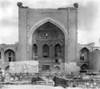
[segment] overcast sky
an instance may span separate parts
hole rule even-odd
[[[10,44],[14,44],[12,43],[18,42],[18,10],[17,3],[18,1],[23,2],[24,7],[25,6],[28,6],[32,8],[53,8],[62,7],[73,6],[74,1],[79,3],[78,14],[78,43],[84,44],[92,42],[95,42],[99,47],[100,41],[99,43],[100,33],[100,0],[0,0],[0,44],[3,43]]]

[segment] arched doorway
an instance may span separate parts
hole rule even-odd
[[[64,61],[65,59],[65,54],[64,56],[65,50],[65,36],[62,30],[54,24],[48,21],[48,22],[45,23],[37,28],[32,35],[32,44],[37,44],[38,46],[38,48],[39,52],[37,53],[38,57],[38,61],[41,63],[39,64],[44,66],[43,64],[52,66],[53,64],[54,66],[55,60],[59,59]],[[44,68],[46,67],[43,67],[43,70],[45,70]]]
[[[88,69],[89,66],[87,64],[83,64],[82,66],[81,64],[81,69],[84,70]]]
[[[80,61],[87,62],[89,62],[89,53],[90,53],[88,49],[86,48],[82,48],[80,52]]]
[[[5,58],[5,62],[8,62],[15,61],[15,52],[13,50],[9,49],[4,52]]]
[[[89,65],[85,63],[81,65],[80,68],[81,69],[80,72],[83,73],[87,72],[88,68],[89,70]]]

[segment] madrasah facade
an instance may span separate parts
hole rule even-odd
[[[62,71],[65,71],[65,63],[69,64],[70,63],[74,63],[82,70],[100,71],[100,59],[99,61],[100,55],[100,48],[94,46],[94,43],[86,44],[78,44],[77,41],[78,18],[77,20],[78,12],[78,4],[76,3],[71,7],[62,8],[52,9],[36,9],[23,6],[21,2],[20,2],[17,4],[18,8],[18,23],[19,39],[17,43],[13,44],[1,44],[0,47],[0,67],[4,69],[8,66],[10,62],[22,61],[26,61],[37,60],[39,63],[39,71],[48,71],[56,69],[58,69]]]

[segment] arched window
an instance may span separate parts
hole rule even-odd
[[[37,56],[38,48],[36,44],[34,44],[33,47],[33,52],[34,56]]]
[[[56,44],[54,49],[55,51],[55,57],[61,56],[61,48],[60,44]]]
[[[49,57],[49,47],[46,43],[44,46],[43,44],[43,57]]]

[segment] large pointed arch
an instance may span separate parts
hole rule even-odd
[[[62,24],[57,21],[53,19],[48,17],[48,18],[43,19],[41,20],[31,27],[31,28],[28,35],[29,40],[29,44],[32,44],[32,35],[36,29],[47,22],[49,22],[53,24],[59,28],[60,28],[63,33],[64,33],[65,39],[67,39],[67,30]]]
[[[48,22],[49,22],[56,26],[57,27],[63,32],[64,36],[64,41],[65,39],[64,44],[64,48],[65,46],[64,53],[64,58],[67,58],[67,55],[65,55],[67,52],[67,47],[65,47],[68,43],[68,37],[67,28],[63,27],[65,26],[63,25],[58,21],[55,20],[51,18],[46,18],[44,19],[43,19],[38,22],[32,26],[27,36],[28,36],[28,44],[27,51],[31,52],[30,53],[29,56],[31,60],[32,58],[32,52],[31,54],[32,50],[32,40],[34,32],[41,26]]]

